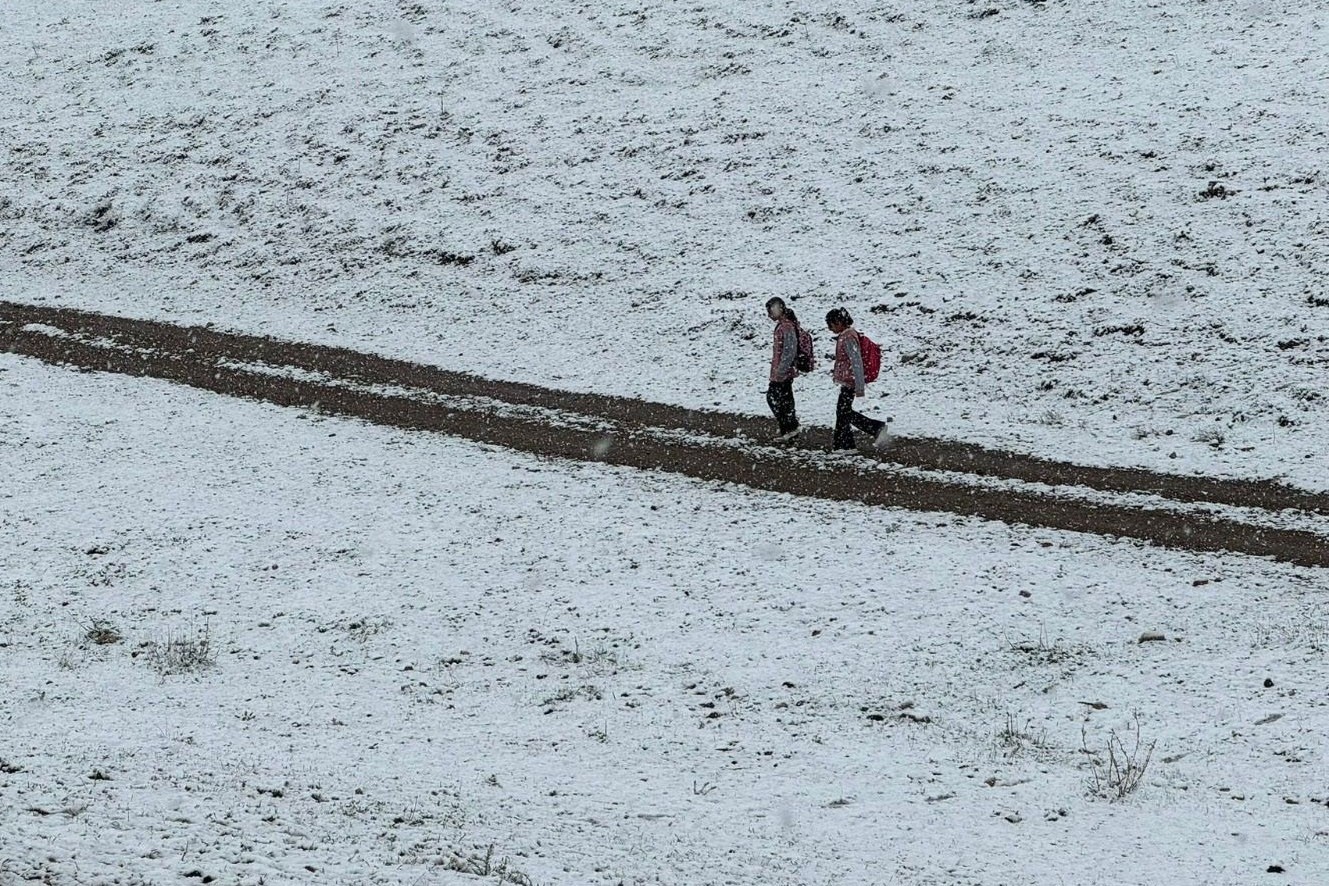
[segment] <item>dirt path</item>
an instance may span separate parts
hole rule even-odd
[[[901,437],[887,453],[864,453],[862,458],[826,459],[806,450],[780,450],[754,444],[770,431],[763,419],[490,380],[344,349],[83,312],[0,301],[0,350],[87,369],[166,379],[219,393],[308,408],[402,428],[445,433],[535,454],[662,471],[797,495],[979,517],[1003,522],[1131,538],[1196,552],[1226,551],[1271,557],[1307,566],[1329,566],[1329,539],[1311,532],[1254,525],[1174,510],[1067,498],[1032,485],[1008,488],[890,470],[891,465],[1112,492],[1151,493],[1184,503],[1205,502],[1271,510],[1293,509],[1329,515],[1329,497],[1263,481],[1235,481],[1073,465],[959,443]],[[829,442],[824,428],[808,444]]]

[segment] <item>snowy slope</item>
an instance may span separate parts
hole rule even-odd
[[[844,2],[825,8],[783,3],[270,2],[21,2],[0,21],[0,101],[6,150],[0,156],[0,257],[6,296],[195,321],[351,345],[501,377],[760,413],[766,328],[759,307],[771,293],[791,297],[808,321],[844,302],[895,357],[885,389],[901,431],[973,439],[1079,460],[1289,479],[1325,489],[1323,376],[1329,316],[1325,134],[1325,6],[1254,1]],[[805,395],[829,399],[821,379],[804,383]]]
[[[1069,534],[799,500],[596,466],[547,462],[448,440],[218,397],[152,380],[73,372],[3,355],[0,362],[0,660],[0,883],[404,883],[497,882],[448,870],[484,857],[542,884],[1246,884],[1281,866],[1280,883],[1317,884],[1329,878],[1325,624],[1319,573],[1239,557],[1205,558]],[[1145,743],[1157,742],[1143,785],[1121,803],[1089,797],[1093,755],[1137,721]],[[167,642],[209,639],[214,664],[177,674],[156,668]],[[91,643],[90,627],[114,630],[118,642]],[[1166,633],[1163,642],[1137,643],[1144,630]]]

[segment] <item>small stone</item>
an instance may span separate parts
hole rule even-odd
[[[1026,589],[1019,591],[1019,595],[1024,598],[1029,598],[1032,596],[1032,592]]]
[[[1268,873],[1284,873],[1285,869],[1280,865],[1275,864],[1270,866],[1266,869]]]
[[[1146,631],[1140,635],[1138,643],[1142,644],[1146,642],[1163,641],[1167,639],[1164,634],[1160,632],[1150,631]]]
[[[1264,688],[1272,688],[1274,685],[1274,681],[1270,678],[1266,678],[1263,682]]]

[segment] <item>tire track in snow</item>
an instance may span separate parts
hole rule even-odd
[[[342,348],[160,322],[129,319],[97,313],[0,301],[0,318],[14,322],[43,324],[95,337],[112,335],[127,344],[247,362],[294,367],[363,383],[421,388],[448,396],[478,397],[605,418],[629,427],[677,429],[709,435],[759,441],[770,435],[769,419],[710,411],[603,395],[561,391],[519,382],[501,381]],[[957,441],[899,436],[886,453],[865,452],[865,456],[905,467],[954,472],[1056,486],[1080,486],[1105,492],[1154,494],[1177,501],[1271,510],[1296,510],[1329,515],[1329,494],[1305,491],[1271,480],[1249,480],[1168,474],[1144,469],[1079,465]],[[829,448],[830,429],[812,427],[804,443],[810,448]]]
[[[164,379],[219,393],[351,417],[405,429],[444,433],[532,454],[667,472],[800,496],[954,514],[1052,529],[1128,538],[1195,552],[1230,552],[1272,557],[1305,566],[1329,566],[1329,539],[1312,532],[1253,524],[1172,510],[1053,496],[1029,487],[1010,489],[958,482],[954,478],[888,470],[868,458],[813,460],[803,451],[732,445],[735,439],[755,440],[769,425],[761,419],[485,379],[350,350],[86,312],[0,301],[0,350],[84,369]],[[1044,484],[1165,495],[1175,500],[1329,513],[1329,497],[1263,481],[1232,481],[1070,465],[955,443],[902,439],[886,454],[871,453],[878,461]],[[558,419],[557,412],[607,421],[611,429]],[[423,399],[411,395],[412,389],[437,395]],[[659,433],[684,429],[690,436]]]

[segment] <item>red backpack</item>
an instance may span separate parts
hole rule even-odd
[[[800,373],[811,373],[815,368],[815,358],[813,338],[809,332],[796,323],[798,342],[797,353],[795,361],[795,369]]]
[[[879,375],[881,366],[881,349],[879,345],[860,332],[858,338],[863,365],[865,382],[870,383],[876,381]]]

